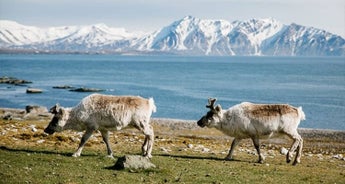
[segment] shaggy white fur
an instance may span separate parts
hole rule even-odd
[[[300,163],[300,159],[302,154],[303,140],[297,131],[298,126],[301,120],[305,120],[305,116],[301,106],[297,108],[286,104],[256,104],[245,102],[234,106],[226,110],[222,110],[221,105],[213,106],[216,100],[217,99],[209,99],[209,103],[207,106],[211,110],[198,121],[198,125],[202,127],[206,126],[209,127],[213,127],[218,129],[226,134],[235,138],[231,146],[229,153],[226,158],[226,159],[231,161],[234,149],[242,139],[251,138],[257,151],[259,156],[259,161],[257,162],[263,163],[264,157],[260,152],[260,146],[259,139],[265,138],[269,138],[273,136],[288,135],[294,141],[287,155],[287,162],[291,162],[292,153],[298,148],[294,164]]]
[[[80,131],[86,130],[82,138],[79,146],[77,150],[73,155],[75,157],[79,157],[86,142],[95,130],[99,130],[107,147],[108,155],[112,157],[112,151],[109,144],[108,138],[109,130],[119,130],[128,126],[133,126],[142,131],[145,135],[145,140],[142,149],[143,155],[150,158],[152,157],[151,153],[154,140],[154,134],[152,126],[150,124],[150,118],[152,113],[157,111],[153,98],[147,99],[141,97],[129,96],[116,96],[96,94],[85,97],[76,107],[70,108],[64,108],[59,106],[58,104],[51,108],[51,112],[55,114],[51,122],[45,130],[48,133],[55,133],[53,132],[69,129]]]

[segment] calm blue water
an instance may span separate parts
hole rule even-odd
[[[0,55],[0,76],[10,76],[33,81],[29,86],[44,89],[44,94],[26,94],[26,86],[13,86],[5,84],[0,84],[0,107],[23,108],[29,104],[51,107],[57,102],[64,106],[74,106],[84,97],[90,94],[73,92],[61,89],[53,89],[52,86],[63,85],[71,85],[77,87],[90,87],[106,89],[105,94],[122,95],[139,95],[145,97],[154,97],[158,112],[153,115],[157,117],[197,120],[206,112],[205,106],[208,97],[216,97],[223,108],[227,108],[238,103],[245,101],[260,103],[288,103],[295,106],[302,106],[308,119],[302,122],[300,127],[345,130],[345,58],[271,57],[193,57],[171,56],[127,56],[105,55]]]

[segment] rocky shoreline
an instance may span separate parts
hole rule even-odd
[[[2,76],[4,77],[0,77],[0,83],[10,84],[15,85],[21,85],[33,83],[31,81],[20,79],[14,77]]]
[[[15,77],[2,76],[1,78],[0,76],[0,84],[6,84],[18,86],[27,86],[27,84],[31,84],[34,82],[22,79],[19,79]],[[63,85],[59,86],[52,86],[53,89],[64,89],[73,92],[99,92],[106,91],[103,89],[96,88],[82,87],[75,87],[68,85]],[[28,87],[26,91],[26,93],[31,94],[37,93],[41,93],[45,92],[43,90],[38,88]]]

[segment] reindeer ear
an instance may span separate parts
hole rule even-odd
[[[57,114],[58,113],[60,109],[60,105],[57,103],[56,105],[49,109],[51,110],[49,112],[53,114]]]
[[[218,104],[215,108],[216,113],[217,112],[221,112],[222,110],[222,108],[220,104]]]

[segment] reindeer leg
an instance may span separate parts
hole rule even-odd
[[[113,155],[113,153],[109,143],[109,131],[105,130],[100,130],[104,143],[106,144],[108,157],[113,158],[114,158]]]
[[[138,129],[144,133],[145,137],[144,144],[143,142],[142,148],[142,152],[143,156],[150,158],[152,158],[152,156],[151,154],[154,141],[154,133],[153,128],[149,123],[149,119],[142,122],[136,123],[135,124]]]
[[[232,158],[235,147],[238,145],[241,140],[242,139],[235,138],[232,143],[231,146],[231,147],[228,154],[225,158],[225,160],[229,160],[229,161],[234,159]]]
[[[145,135],[145,141],[142,148],[143,150],[144,157],[145,156],[149,158],[152,158],[152,155],[151,154],[154,141],[154,133],[153,129],[151,125],[147,125],[149,126],[145,127],[144,131],[143,131]]]
[[[260,149],[260,145],[259,138],[255,138],[257,137],[253,138],[252,137],[253,144],[254,142],[255,149],[256,149],[259,156],[259,158],[258,163],[262,163],[260,164],[264,163],[265,157],[261,154]]]
[[[300,163],[300,159],[302,154],[303,143],[303,139],[301,137],[299,141],[299,146],[297,147],[297,151],[294,162],[293,161],[293,165],[298,165],[296,164]]]
[[[72,156],[74,157],[78,157],[80,156],[82,151],[85,144],[92,134],[94,130],[93,129],[90,129],[86,130],[86,131],[82,137],[81,141],[77,150]]]
[[[297,148],[298,148],[298,152],[297,152],[295,160],[293,164],[295,165],[300,162],[300,158],[302,153],[303,141],[300,135],[296,132],[290,133],[288,133],[289,137],[291,137],[294,141],[286,157],[287,164],[288,163],[290,163],[292,155],[296,149]]]

